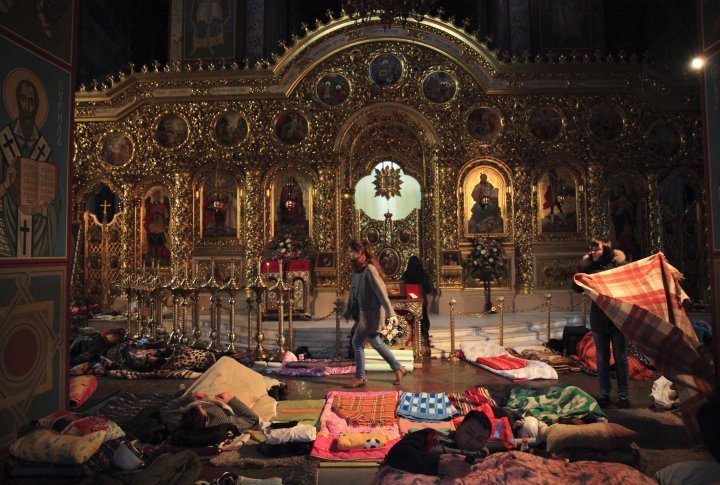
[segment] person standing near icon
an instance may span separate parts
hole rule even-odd
[[[596,349],[599,387],[599,396],[597,401],[602,409],[610,404],[611,376],[610,354],[611,350],[615,360],[615,368],[618,386],[618,408],[630,408],[630,403],[628,399],[629,387],[629,369],[627,355],[627,346],[625,337],[598,305],[593,301],[590,312],[590,324],[593,338]],[[592,241],[589,252],[583,258],[580,272],[587,274],[597,273],[618,267],[626,263],[626,257],[622,251],[612,248],[609,238],[597,238]],[[573,281],[572,286],[573,290],[580,293],[585,291]]]
[[[355,377],[353,381],[344,387],[351,388],[357,388],[366,386],[364,344],[367,340],[390,366],[395,375],[394,385],[400,385],[407,370],[396,359],[381,337],[380,328],[388,315],[391,326],[399,322],[389,299],[384,281],[384,274],[373,252],[370,243],[366,241],[351,240],[347,248],[353,270],[349,299],[342,317],[346,320],[353,320],[352,341],[356,366]]]

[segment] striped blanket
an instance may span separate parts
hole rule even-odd
[[[688,297],[679,285],[682,276],[678,270],[669,264],[661,252],[647,258],[610,270],[590,275],[582,273],[575,275],[574,279],[639,351],[650,359],[661,374],[675,383],[681,402],[680,409],[691,438],[699,442],[699,430],[696,418],[698,409],[708,400],[712,392],[712,362],[710,350],[700,344],[695,335],[690,322],[681,304]]]

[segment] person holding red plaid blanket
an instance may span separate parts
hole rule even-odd
[[[618,386],[618,400],[617,407],[625,409],[631,406],[628,398],[629,386],[629,369],[627,355],[627,344],[624,336],[597,304],[593,301],[590,312],[590,323],[593,339],[596,349],[599,386],[599,396],[597,401],[602,409],[610,403],[611,381],[610,348],[612,342],[612,350],[615,362],[615,368]],[[603,238],[595,238],[591,243],[590,252],[583,257],[580,273],[593,274],[620,266],[626,263],[625,253],[617,249],[613,249],[610,240]],[[585,291],[573,281],[572,286],[573,290],[580,293]]]

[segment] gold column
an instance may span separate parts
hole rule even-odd
[[[265,205],[265,189],[260,182],[262,180],[264,172],[257,169],[249,169],[246,173],[242,195],[245,209],[244,219],[245,229],[244,235],[245,253],[246,261],[257,261],[262,255],[264,244],[263,209]],[[252,281],[254,277],[254,268],[252,264],[245,264],[245,281]]]
[[[664,251],[665,247],[663,233],[662,212],[660,200],[660,191],[657,173],[652,173],[648,175],[648,222],[649,250],[651,254]]]
[[[591,164],[588,168],[588,186],[586,192],[586,205],[588,209],[589,217],[588,229],[589,237],[600,237],[604,235],[609,235],[609,220],[607,214],[607,207],[608,193],[606,171],[604,167],[597,164]]]
[[[515,253],[519,289],[524,293],[530,293],[534,288],[534,271],[532,237],[533,229],[533,199],[536,195],[527,168],[516,166],[513,191],[515,195],[515,221],[514,219],[516,249]]]
[[[237,353],[238,349],[236,345],[236,334],[235,330],[236,322],[236,301],[235,296],[239,288],[236,281],[235,276],[236,273],[235,260],[231,258],[231,275],[229,281],[223,288],[228,292],[229,298],[229,323],[228,344],[225,351],[233,354]]]

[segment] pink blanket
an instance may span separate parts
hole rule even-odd
[[[470,485],[494,483],[509,485],[515,484],[522,485],[566,484],[605,485],[609,483],[621,483],[625,485],[645,485],[656,484],[653,480],[627,465],[605,462],[581,461],[570,463],[564,461],[543,458],[523,452],[510,451],[493,454],[475,464],[469,474],[461,478],[442,478],[404,472],[390,467],[384,467],[379,470],[373,483],[377,485],[396,485],[451,484],[456,485],[465,484]]]
[[[400,438],[400,433],[397,422],[387,427],[353,426],[348,425],[346,420],[341,417],[332,410],[332,403],[336,396],[344,396],[353,395],[357,397],[372,397],[393,395],[397,396],[397,392],[393,391],[387,392],[350,392],[330,391],[327,396],[327,402],[320,416],[320,430],[313,445],[311,456],[328,460],[380,461],[382,461],[389,450]],[[337,441],[341,433],[350,433],[348,432],[359,433],[382,432],[394,437],[387,441],[383,447],[358,450],[340,451],[337,447]]]

